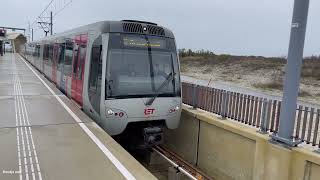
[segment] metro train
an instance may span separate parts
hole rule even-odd
[[[163,139],[163,128],[176,129],[179,124],[181,112],[181,89],[179,60],[174,35],[169,29],[150,22],[130,20],[104,21],[91,24],[25,44],[21,54],[49,80],[55,84],[64,94],[76,102],[86,114],[96,121],[107,133],[113,136],[121,134],[128,130],[132,137],[142,137],[144,145],[153,145],[161,143]]]

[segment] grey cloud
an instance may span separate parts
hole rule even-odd
[[[282,56],[287,54],[287,50],[289,39],[290,26],[293,6],[293,0],[203,0],[164,0],[160,1],[142,0],[119,0],[115,1],[105,0],[73,0],[72,5],[64,10],[62,13],[55,17],[54,24],[54,28],[55,32],[60,32],[71,28],[101,20],[137,19],[151,21],[168,27],[174,31],[180,48],[204,49],[208,49],[220,54],[222,53],[246,55]],[[12,0],[3,2],[6,6],[1,6],[0,14],[1,20],[1,25],[22,26],[26,27],[28,21],[32,21],[42,10],[49,1],[37,0]],[[310,2],[310,11],[305,51],[305,55],[320,54],[319,36],[320,32],[320,25],[317,20],[320,15],[320,1],[314,0]],[[37,29],[36,36],[39,37],[43,36],[43,32]]]

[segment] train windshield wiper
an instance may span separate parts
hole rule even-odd
[[[148,102],[144,103],[148,106],[151,105],[154,101],[159,95],[161,90],[167,85],[167,83],[173,80],[176,73],[172,72],[166,77],[166,79],[155,92],[157,93],[153,94],[155,95],[146,101]]]

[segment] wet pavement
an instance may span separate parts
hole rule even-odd
[[[153,175],[149,172],[79,109],[75,104],[66,97],[52,84],[48,81],[38,72],[24,61],[20,55],[7,53],[6,55],[0,58],[0,179],[7,180],[15,179],[38,180],[54,180],[73,179],[82,180],[92,179],[96,180],[103,179],[154,179]],[[50,91],[44,84],[45,83],[52,90]]]

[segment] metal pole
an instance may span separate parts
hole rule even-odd
[[[268,112],[267,112],[269,108],[269,105],[267,99],[265,99],[267,98],[263,99],[262,105],[263,105],[262,109],[261,120],[261,125],[259,131],[260,133],[265,134],[267,133],[267,129],[268,129],[267,125],[268,121],[267,123],[268,119]]]
[[[52,10],[50,13],[50,34],[53,35],[53,19]]]
[[[28,22],[28,36],[29,42],[31,38],[30,37],[31,27],[30,26],[30,22]]]
[[[32,27],[31,34],[31,39],[33,42],[33,29]]]
[[[193,89],[192,94],[192,105],[194,109],[197,109],[198,105],[197,102],[198,104],[198,93],[199,85],[193,84],[192,87],[192,91]]]
[[[228,93],[227,91],[223,91],[222,94],[222,99],[223,97],[222,102],[222,115],[221,113],[222,119],[226,119],[227,115],[227,107],[228,97]]]
[[[279,132],[275,135],[272,136],[273,140],[279,141],[286,144],[290,146],[296,146],[299,142],[294,140],[293,137],[294,125],[296,109],[300,78],[303,55],[304,44],[306,31],[308,13],[309,5],[309,0],[294,0],[294,6],[293,15],[291,29],[290,41],[286,69],[285,80],[284,85],[283,104],[281,108]]]

